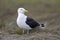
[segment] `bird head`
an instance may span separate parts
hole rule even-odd
[[[18,8],[18,13],[23,13],[28,12],[26,9],[22,8]]]

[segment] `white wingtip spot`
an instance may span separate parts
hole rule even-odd
[[[44,23],[40,24],[40,29],[45,29],[47,27],[47,23]]]

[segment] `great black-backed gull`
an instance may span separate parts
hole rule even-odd
[[[33,19],[29,17],[24,14],[25,12],[29,12],[25,9],[23,8],[18,8],[18,10],[16,11],[18,11],[17,24],[22,30],[23,28],[23,32],[24,34],[24,30],[30,30],[36,27],[44,28],[44,24],[40,24]],[[27,33],[28,33],[28,32],[27,31]]]

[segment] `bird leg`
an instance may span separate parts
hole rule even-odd
[[[23,34],[25,34],[25,30],[26,31],[26,34],[29,34],[29,30],[26,30],[23,29]]]
[[[23,28],[23,33],[24,35],[25,31]]]
[[[29,30],[27,30],[27,34],[29,34]]]

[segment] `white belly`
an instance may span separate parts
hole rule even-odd
[[[29,30],[33,28],[28,27],[30,26],[25,23],[26,22],[26,18],[28,17],[24,16],[26,17],[21,17],[19,18],[18,16],[17,20],[17,24],[20,28]]]

